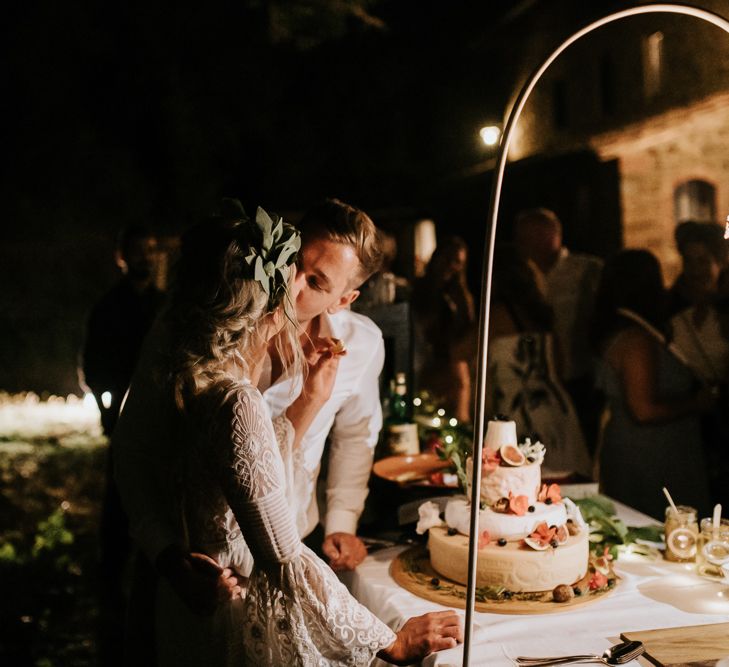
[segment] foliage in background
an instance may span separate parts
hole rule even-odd
[[[471,426],[459,422],[453,417],[445,412],[429,392],[425,391],[419,393],[413,403],[414,407],[414,418],[418,425],[420,440],[425,444],[424,451],[433,451],[443,460],[452,460],[454,472],[458,475],[460,488],[464,493],[467,487],[466,460],[471,455],[473,434]]]
[[[630,552],[652,558],[658,556],[658,551],[652,546],[646,543],[660,543],[663,538],[663,526],[659,524],[642,527],[634,527],[626,526],[624,522],[616,516],[614,504],[606,497],[598,495],[574,500],[590,528],[590,539],[591,551],[599,556],[603,555],[606,547],[613,559],[617,559],[621,553]]]
[[[97,664],[95,652],[95,626],[98,615],[96,589],[98,511],[102,494],[106,456],[105,440],[65,428],[47,432],[45,439],[36,433],[24,440],[19,433],[0,430],[0,601],[0,664],[40,667],[90,667]]]

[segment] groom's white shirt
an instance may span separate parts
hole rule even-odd
[[[330,315],[325,313],[320,316],[319,335],[342,339],[347,349],[347,354],[341,358],[331,398],[318,413],[301,442],[309,501],[305,536],[315,528],[319,520],[316,486],[327,436],[330,442],[326,488],[326,512],[323,522],[326,535],[335,532],[355,533],[368,491],[368,481],[372,465],[374,450],[382,424],[382,417],[379,393],[379,378],[384,362],[384,343],[379,328],[367,317],[348,310],[342,310]],[[259,386],[274,418],[283,414],[300,392],[301,376],[283,375],[271,386],[270,358],[262,373]]]

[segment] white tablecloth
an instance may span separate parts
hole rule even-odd
[[[621,632],[725,622],[729,620],[729,585],[704,580],[694,575],[692,566],[663,562],[650,562],[622,558],[616,565],[616,571],[622,580],[611,594],[582,608],[541,615],[509,615],[493,613],[475,613],[471,665],[512,666],[509,656],[524,655],[561,655],[577,653],[599,653],[618,640]],[[389,566],[394,557],[404,547],[394,547],[371,554],[353,573],[348,573],[344,578],[352,593],[393,629],[398,630],[407,619],[427,612],[447,608],[415,596],[402,588],[389,576]],[[422,663],[424,667],[452,665],[461,667],[463,656],[462,647],[432,654]],[[617,515],[629,525],[637,526],[651,523],[652,519],[616,502]],[[649,664],[642,659],[629,665]]]

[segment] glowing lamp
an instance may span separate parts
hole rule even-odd
[[[111,392],[107,391],[106,391],[102,393],[101,397],[101,401],[104,408],[109,409],[111,406],[112,401],[112,397]]]
[[[501,129],[497,126],[492,125],[490,126],[486,126],[481,128],[479,132],[481,139],[485,145],[491,147],[497,145],[498,142],[501,135]]]

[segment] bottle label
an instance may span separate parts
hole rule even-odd
[[[387,437],[388,449],[392,455],[415,455],[420,453],[420,445],[418,435],[417,424],[413,423],[390,424],[387,429]]]

